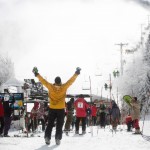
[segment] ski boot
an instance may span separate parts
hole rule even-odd
[[[133,134],[141,134],[141,131],[138,129],[137,128]]]
[[[45,138],[45,143],[48,145],[50,145],[50,139],[46,137]]]
[[[60,145],[60,140],[58,139],[55,140],[56,144],[56,145]]]
[[[8,135],[4,135],[4,137],[11,137]]]
[[[86,134],[86,131],[82,131],[82,135]]]

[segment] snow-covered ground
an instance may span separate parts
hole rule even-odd
[[[100,150],[98,149],[107,150],[130,150],[128,149],[135,150],[149,150],[150,148],[150,141],[148,141],[141,135],[135,135],[131,134],[134,132],[127,132],[126,129],[126,125],[120,125],[119,127],[118,125],[118,130],[116,133],[112,133],[110,125],[109,127],[108,125],[105,129],[101,128],[97,128],[97,126],[93,126],[93,137],[90,132],[92,128],[90,127],[87,128],[87,133],[84,135],[78,135],[74,134],[74,132],[70,133],[67,137],[64,133],[63,136],[63,140],[62,138],[61,143],[58,147],[55,143],[55,136],[54,138],[55,130],[54,128],[52,135],[51,143],[50,145],[46,145],[44,139],[44,133],[39,133],[40,137],[29,137],[31,138],[23,137],[15,137],[5,138],[7,137],[0,138],[0,150],[48,150],[46,149],[54,150],[52,149],[61,150]],[[150,117],[146,117],[146,119],[144,122],[144,129],[143,126],[143,120],[140,121],[140,126],[142,130],[143,127],[143,134],[145,135],[149,135],[150,137],[150,121]],[[13,130],[8,134],[12,136],[15,134],[20,132],[18,131]],[[81,133],[81,129],[80,127],[80,131]]]

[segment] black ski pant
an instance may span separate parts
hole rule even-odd
[[[56,128],[55,139],[57,139],[61,140],[62,138],[62,130],[64,122],[65,112],[65,110],[63,109],[51,109],[50,107],[48,117],[48,124],[45,131],[45,137],[49,138],[50,140],[51,138],[52,128],[53,130],[55,119],[56,121]]]
[[[8,135],[8,132],[10,128],[12,118],[7,116],[5,117],[4,118],[4,135]]]
[[[92,125],[94,125],[95,127],[97,118],[96,116],[92,116]]]
[[[132,123],[132,121],[129,121],[127,124],[127,131],[131,131]]]
[[[76,131],[79,131],[79,125],[81,119],[82,122],[82,131],[86,131],[86,117],[76,117],[76,121],[75,128],[76,126]]]
[[[4,133],[3,132],[4,126],[4,117],[0,117],[0,134]]]
[[[105,113],[103,112],[101,113],[100,114],[100,125],[101,127],[105,127],[105,119],[106,121],[105,117]]]
[[[33,131],[34,133],[37,128],[37,119],[38,118],[35,117],[31,118],[31,122],[28,127],[28,130],[29,132],[32,127],[32,133]]]

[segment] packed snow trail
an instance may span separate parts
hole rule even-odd
[[[90,127],[87,127],[87,133],[84,135],[77,135],[73,132],[70,132],[68,137],[64,132],[61,142],[59,146],[55,144],[55,139],[54,135],[55,131],[53,129],[52,137],[50,145],[46,145],[44,139],[44,133],[39,133],[40,137],[34,136],[36,137],[28,137],[30,138],[24,137],[20,137],[0,138],[0,149],[7,150],[44,150],[48,149],[53,150],[53,149],[60,150],[70,150],[70,148],[73,150],[81,149],[84,150],[90,150],[92,149],[97,150],[101,149],[106,150],[125,150],[129,149],[144,150],[149,150],[150,148],[150,142],[146,140],[140,135],[133,135],[133,132],[127,132],[126,129],[126,125],[119,125],[118,128],[117,132],[112,134],[111,128],[112,127],[108,126],[104,129],[105,128],[98,128],[98,133],[97,130],[97,126],[93,126],[93,137],[90,131]],[[19,131],[13,131],[9,133],[11,134],[12,136],[18,132]]]

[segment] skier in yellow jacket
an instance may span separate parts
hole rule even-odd
[[[50,144],[52,129],[53,128],[55,119],[56,119],[56,127],[55,140],[57,145],[59,145],[62,138],[62,128],[64,123],[65,111],[65,102],[66,94],[67,90],[75,80],[80,73],[81,68],[77,67],[75,73],[66,83],[62,84],[61,79],[59,76],[55,78],[55,82],[54,84],[50,83],[41,76],[38,72],[38,71],[37,67],[34,67],[33,70],[34,75],[38,78],[41,83],[48,89],[49,103],[49,109],[48,120],[48,124],[45,131],[45,137],[44,135],[45,141],[45,143],[49,145]]]

